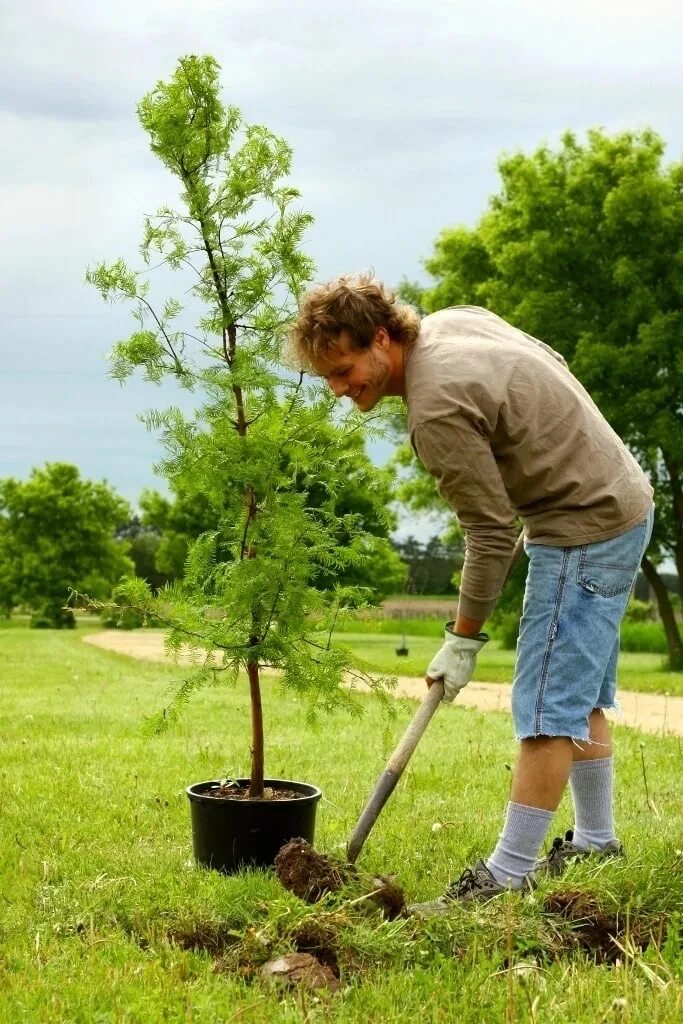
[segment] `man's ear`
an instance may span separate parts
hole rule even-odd
[[[390,336],[386,328],[382,326],[376,327],[374,338],[374,344],[379,348],[384,351],[388,350],[391,341]]]

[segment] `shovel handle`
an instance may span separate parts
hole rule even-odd
[[[443,697],[444,689],[443,681],[438,681],[432,683],[404,734],[392,754],[370,797],[363,810],[350,838],[347,849],[347,860],[354,864],[369,834],[381,811],[395,787],[404,769],[427,727]]]
[[[407,763],[424,733],[444,694],[444,683],[439,679],[431,685],[406,731],[391,756],[370,797],[363,810],[350,838],[347,848],[347,860],[354,864],[369,834],[386,802],[393,791]],[[506,585],[512,571],[524,550],[524,536],[522,532],[517,538],[503,586]]]

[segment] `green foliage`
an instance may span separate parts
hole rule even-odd
[[[628,652],[660,653],[664,655],[667,651],[667,641],[661,622],[645,621],[633,621],[628,619],[622,624],[620,638],[621,650]]]
[[[656,614],[654,607],[650,602],[638,600],[637,598],[631,597],[626,611],[625,618],[625,622],[651,622]]]
[[[501,611],[497,608],[491,618],[490,631],[493,636],[498,640],[503,650],[516,650],[520,626],[520,614],[515,611]]]
[[[334,397],[283,370],[278,358],[299,294],[313,272],[300,244],[311,217],[296,208],[298,193],[289,183],[291,148],[263,126],[245,124],[237,108],[222,106],[218,65],[212,57],[182,57],[170,82],[160,82],[139,104],[139,117],[154,152],[179,181],[181,209],[163,208],[145,222],[142,253],[149,271],[134,272],[119,261],[90,270],[86,276],[106,299],[131,302],[139,329],[114,348],[112,374],[123,381],[137,370],[154,383],[170,375],[195,394],[199,408],[189,417],[174,408],[148,413],[147,424],[162,434],[166,454],[158,467],[175,496],[174,503],[147,495],[145,521],[171,529],[157,564],[177,577],[157,596],[143,579],[131,579],[120,589],[123,602],[168,626],[167,649],[173,653],[188,645],[199,657],[197,672],[183,683],[161,718],[165,724],[174,718],[195,690],[248,669],[253,705],[252,784],[255,795],[263,767],[257,678],[262,667],[276,668],[291,691],[307,695],[312,708],[351,704],[342,682],[346,672],[363,670],[351,653],[328,642],[333,623],[344,606],[358,604],[369,591],[360,583],[368,569],[382,559],[381,536],[366,527],[371,514],[379,522],[381,500],[388,490],[386,476],[372,471],[359,446],[360,421],[353,415],[343,422],[333,419]],[[152,299],[151,267],[173,271],[178,295],[191,295],[195,306],[185,308],[177,298]],[[367,491],[365,513],[358,513],[358,499],[343,503],[353,487]],[[396,570],[383,555],[385,575]],[[384,682],[371,684],[382,693]]]
[[[317,508],[329,526],[329,518],[324,510],[332,496],[337,524],[337,544],[344,547],[350,539],[349,526],[363,532],[364,556],[359,564],[352,563],[327,572],[318,568],[309,582],[317,589],[326,590],[351,586],[361,587],[364,602],[375,603],[387,595],[402,590],[407,568],[388,540],[388,533],[395,521],[387,507],[392,495],[392,474],[373,466],[365,451],[362,434],[355,432],[346,434],[344,442],[348,455],[344,479],[338,481],[335,491],[330,493],[329,482],[321,476],[316,480],[307,472],[291,465],[291,453],[285,449],[278,454],[284,470],[291,475],[295,487],[304,497],[308,513],[315,518]],[[155,558],[156,569],[171,579],[180,580],[185,576],[189,551],[195,541],[214,526],[216,517],[215,510],[203,492],[195,492],[175,484],[172,500],[150,490],[143,492],[141,503],[144,524],[158,532],[159,540]],[[309,439],[310,446],[319,446],[324,458],[330,443],[329,431],[338,429],[322,423]]]
[[[683,463],[683,363],[680,340],[683,323],[683,163],[663,164],[664,142],[648,130],[614,135],[592,130],[583,144],[567,133],[556,151],[543,147],[531,154],[515,153],[500,160],[501,188],[474,229],[459,227],[443,230],[426,265],[435,282],[418,297],[428,313],[455,304],[482,304],[560,351],[652,478],[657,497],[657,519],[649,556],[652,574],[663,557],[673,557],[683,587],[683,509],[680,468]],[[672,622],[669,639],[670,658],[680,661],[680,637]],[[658,598],[664,619],[670,606],[664,590]]]
[[[136,609],[120,604],[113,604],[111,605],[105,605],[100,615],[100,621],[102,626],[107,629],[116,629],[129,630],[136,629],[148,624],[143,614]]]
[[[173,498],[168,498],[153,490],[145,488],[140,499],[143,525],[156,532],[159,540],[154,556],[155,569],[171,580],[182,579],[189,548],[192,542],[212,527],[214,520],[210,504],[201,493],[186,494],[177,492]]]
[[[132,569],[124,543],[115,539],[116,528],[131,515],[127,505],[106,483],[95,483],[81,479],[77,467],[64,463],[51,463],[40,469],[33,469],[27,481],[6,478],[0,481],[0,570],[4,599],[9,606],[20,603],[34,610],[33,624],[36,628],[53,627],[73,627],[73,613],[64,609],[71,589],[84,590],[101,599],[109,597],[113,584]]]
[[[128,547],[128,553],[133,563],[135,575],[147,580],[155,592],[168,581],[170,576],[157,568],[157,561],[158,553],[163,541],[160,529],[153,525],[148,525],[142,522],[139,516],[135,515],[117,532],[117,539],[125,541]]]

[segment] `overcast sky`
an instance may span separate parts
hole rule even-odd
[[[316,222],[307,239],[321,279],[370,267],[391,284],[406,277],[426,280],[422,265],[441,229],[457,223],[474,224],[497,186],[496,161],[501,152],[555,144],[563,130],[654,128],[667,140],[669,159],[679,159],[683,140],[683,5],[673,0],[523,0],[422,0],[369,0],[336,4],[307,0],[129,0],[102,5],[72,0],[0,0],[0,265],[0,475],[27,476],[30,468],[57,459],[75,462],[87,478],[106,479],[134,504],[143,486],[160,486],[151,469],[159,448],[135,417],[139,410],[164,404],[165,396],[141,383],[122,389],[107,377],[106,353],[131,330],[124,308],[106,306],[83,281],[86,265],[123,256],[135,262],[143,216],[174,196],[170,177],[152,155],[136,117],[136,103],[159,79],[171,76],[179,55],[212,53],[223,67],[224,100],[240,107],[247,121],[265,124],[294,146],[293,178]]]

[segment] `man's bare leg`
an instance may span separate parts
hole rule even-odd
[[[611,730],[602,710],[595,708],[589,716],[589,729],[590,743],[580,742],[573,744],[573,755],[574,761],[589,760],[608,758],[612,756],[613,750]]]
[[[570,738],[541,736],[521,740],[520,751],[511,789],[510,799],[515,803],[551,811],[556,810],[568,780],[573,760],[573,743]]]
[[[612,757],[612,741],[610,728],[601,709],[594,709],[589,716],[589,743],[563,737],[550,737],[542,736],[521,740],[520,753],[513,780],[510,799],[517,803],[553,811],[557,809],[569,777],[573,763],[577,761],[606,759]]]

